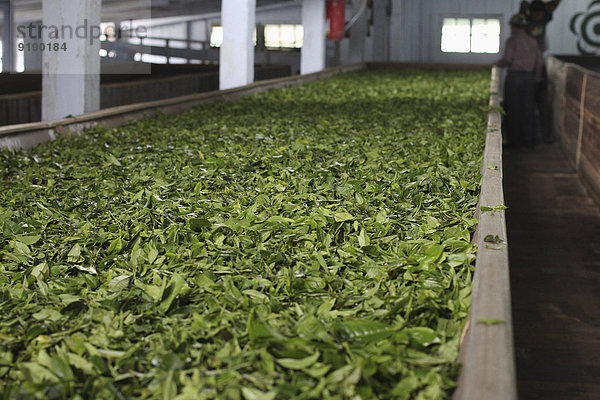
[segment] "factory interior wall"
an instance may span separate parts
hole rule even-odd
[[[490,64],[500,57],[506,40],[510,34],[508,23],[511,16],[519,10],[520,0],[497,1],[493,0],[461,0],[441,2],[437,0],[390,0],[391,10],[389,36],[389,47],[390,61],[407,62],[468,63]],[[501,27],[500,54],[442,53],[440,47],[442,22],[445,17],[496,18],[500,20]],[[579,54],[577,47],[578,37],[570,30],[570,22],[577,13],[585,12],[592,0],[563,0],[555,12],[553,20],[548,26],[547,33],[549,47],[548,52],[554,54]],[[293,6],[256,14],[258,22],[300,23],[300,6]],[[343,63],[350,58],[349,38],[345,38],[340,45],[340,59]],[[372,61],[372,34],[366,37],[365,61]],[[352,6],[347,5],[347,21],[353,14]],[[359,6],[361,1],[355,1],[355,6]]]
[[[440,47],[443,18],[496,18],[500,20],[501,28],[501,48],[508,35],[507,23],[514,10],[518,10],[520,0],[513,0],[500,2],[492,0],[461,0],[449,2],[443,2],[432,0],[392,0],[392,13],[390,31],[390,45],[391,61],[404,62],[474,63],[490,64],[499,58],[500,54],[450,53],[442,53]]]
[[[390,47],[391,61],[406,62],[476,63],[484,64],[493,62],[499,58],[502,54],[444,53],[440,51],[442,20],[447,17],[494,18],[500,19],[501,25],[500,53],[504,50],[504,44],[510,33],[508,22],[511,16],[519,10],[520,0],[499,1],[491,0],[462,0],[441,2],[434,0],[391,0],[392,4],[390,28]],[[548,52],[554,54],[579,54],[577,47],[578,37],[570,30],[570,22],[577,13],[585,12],[593,0],[572,0],[562,1],[555,13],[553,20],[547,27]]]

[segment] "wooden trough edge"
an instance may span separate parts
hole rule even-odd
[[[498,90],[498,71],[495,66],[492,70],[490,104],[491,108],[488,117],[488,129],[482,167],[482,180],[480,198],[476,213],[479,221],[473,240],[478,247],[475,271],[473,280],[471,305],[458,360],[462,365],[457,389],[452,398],[456,400],[470,400],[475,399],[498,400],[502,399],[517,400],[516,372],[514,351],[507,233],[504,209],[500,206],[496,210],[482,212],[480,207],[493,207],[504,205],[503,184],[501,118],[499,109]],[[502,242],[496,243],[489,239],[497,236]]]
[[[0,127],[0,148],[6,148],[11,150],[28,149],[42,143],[54,140],[60,137],[74,135],[81,135],[85,129],[100,126],[108,128],[121,126],[159,112],[168,114],[182,112],[208,102],[229,101],[236,100],[248,95],[265,91],[270,89],[294,86],[311,82],[317,79],[331,76],[340,73],[354,71],[367,68],[365,63],[357,63],[352,65],[333,67],[315,73],[274,79],[256,82],[242,87],[227,90],[207,92],[154,101],[121,106],[109,108],[64,119],[6,126]]]

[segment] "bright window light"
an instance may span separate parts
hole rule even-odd
[[[16,72],[21,73],[25,71],[25,67],[24,52],[18,51],[15,55],[15,68]],[[24,44],[24,38],[17,38],[17,46],[21,45],[19,44]]]
[[[496,19],[472,19],[471,36],[471,52],[476,53],[499,53],[500,35],[500,21]]]
[[[470,50],[470,19],[454,18],[445,18],[443,22],[441,48],[442,52],[468,53]]]
[[[163,56],[148,54],[142,54],[141,57],[141,61],[146,63],[163,64],[168,64],[168,60],[167,57]]]
[[[281,47],[293,47],[295,44],[295,30],[293,25],[281,25],[280,28],[280,39]]]
[[[116,41],[116,27],[115,23],[111,22],[106,22],[108,23],[101,23],[100,26],[101,33],[100,40],[103,41],[107,41],[107,40],[112,42]]]
[[[220,26],[213,26],[211,31],[210,44],[211,47],[221,47],[221,46],[223,42],[223,28]]]
[[[218,26],[216,25],[212,27],[211,32],[210,43],[210,47],[215,47],[217,48],[222,46],[223,40],[223,30],[222,26]],[[257,34],[256,29],[254,29],[253,36],[254,45],[256,45],[257,41]]]
[[[473,19],[463,18],[445,18],[443,21],[441,43],[441,52],[466,53],[498,53],[500,42],[500,21],[497,19],[487,19],[477,18]]]
[[[295,38],[296,36],[297,46],[295,47],[301,48],[303,44],[304,36],[304,29],[302,25],[298,24],[296,25],[295,26]]]
[[[265,45],[268,47],[279,47],[278,45],[280,44],[279,37],[279,25],[278,25],[269,24],[264,26]]]
[[[166,47],[167,43],[168,42],[164,39],[156,38],[157,39],[151,38],[144,38],[142,42],[140,38],[140,43],[143,43],[144,46]]]
[[[304,34],[303,26],[298,24],[266,24],[264,28],[265,44],[266,48],[301,48],[303,44]]]
[[[186,58],[176,57],[170,57],[168,61],[169,64],[186,64],[188,60]]]
[[[188,44],[188,42],[183,40],[170,40],[169,43],[169,47],[172,48],[183,49],[187,48]]]

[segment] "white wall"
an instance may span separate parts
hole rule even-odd
[[[500,54],[474,54],[442,53],[440,49],[442,21],[444,17],[478,17],[497,18],[501,20],[501,53],[509,33],[508,21],[512,15],[518,11],[521,0],[454,0],[450,1],[428,0],[392,0],[392,12],[390,32],[391,54],[392,61],[416,62],[484,63],[490,63],[499,58]],[[564,0],[554,14],[554,19],[548,26],[548,36],[549,52],[559,54],[577,54],[577,37],[570,32],[569,23],[573,15],[577,12],[585,11],[592,0]]]
[[[280,8],[272,10],[257,10],[256,21],[261,24],[273,23],[276,24],[301,24],[301,4],[294,4],[296,5],[291,5],[284,8]]]
[[[518,11],[521,0],[389,0],[391,4],[389,51],[391,61],[422,62],[477,63],[487,64],[499,59],[500,54],[470,54],[442,53],[440,49],[442,21],[444,17],[455,17],[460,16],[477,17],[482,16],[501,19],[501,52],[510,33],[508,23],[511,16]],[[592,0],[563,0],[554,14],[554,19],[548,26],[547,34],[550,54],[578,54],[577,45],[577,37],[570,31],[569,24],[574,14],[585,11]],[[299,5],[256,14],[257,22],[300,23],[301,19]],[[344,39],[340,46],[342,63],[347,62],[350,58],[349,39]],[[370,61],[372,57],[373,37],[366,37],[365,61]],[[353,15],[352,6],[347,4],[346,20]]]
[[[340,54],[340,63],[344,65],[360,62],[368,62],[373,60],[373,53],[372,49],[373,45],[372,39],[373,27],[368,25],[368,20],[371,15],[369,10],[365,10],[350,29],[350,36],[343,39],[339,42]],[[346,22],[353,18],[363,3],[363,0],[352,0],[352,3],[346,3],[345,16]],[[361,37],[364,37],[364,46],[361,46]]]
[[[593,1],[589,0],[563,0],[559,7],[555,12],[553,21],[548,26],[547,31],[549,44],[549,52],[555,54],[572,55],[579,54],[577,47],[577,36],[572,33],[569,26],[572,18],[576,13],[585,12],[588,6]],[[593,20],[600,23],[599,17]]]
[[[497,18],[501,20],[501,42],[506,41],[508,29],[508,21],[514,10],[518,10],[520,0],[507,0],[503,1],[491,0],[460,0],[448,1],[424,0],[392,0],[391,43],[391,57],[393,61],[416,62],[480,63],[490,63],[499,58],[499,54],[476,54],[442,53],[440,49],[442,21],[444,17]]]

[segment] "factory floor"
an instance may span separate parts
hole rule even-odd
[[[541,143],[533,150],[507,148],[504,152],[504,185],[507,208],[507,217],[514,330],[519,398],[528,400],[535,399],[600,399],[600,209],[587,192],[572,166],[561,151],[560,143],[548,144]]]

